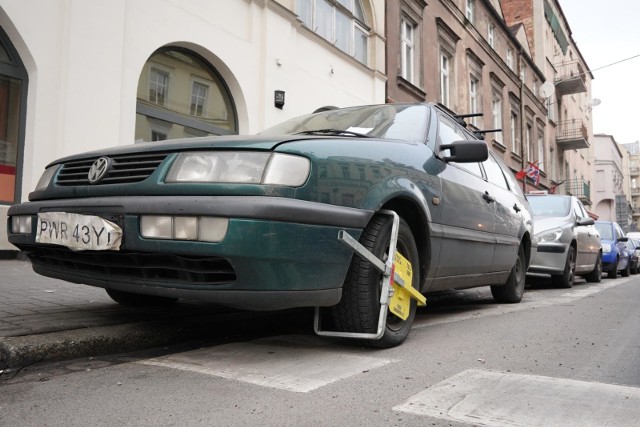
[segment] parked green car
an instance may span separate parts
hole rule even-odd
[[[49,164],[27,203],[12,206],[9,211],[9,240],[28,255],[36,273],[73,282],[102,287],[119,303],[134,305],[163,304],[181,298],[204,300],[243,309],[272,310],[296,307],[324,307],[337,331],[375,332],[380,307],[381,274],[337,237],[342,229],[383,260],[391,238],[391,216],[380,213],[383,209],[396,212],[400,217],[397,247],[413,268],[412,285],[421,292],[490,285],[494,298],[500,302],[519,302],[524,291],[525,273],[531,258],[532,217],[530,208],[510,170],[458,120],[434,104],[388,104],[330,110],[293,119],[255,136],[208,137],[137,144],[66,157]],[[414,301],[406,321],[389,313],[383,337],[370,343],[381,348],[398,345],[406,338],[417,310]]]

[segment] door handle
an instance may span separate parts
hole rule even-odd
[[[518,213],[522,210],[521,209],[517,204],[518,203],[514,203],[513,208],[516,213]]]
[[[489,191],[485,191],[485,193],[483,195],[483,199],[489,203],[495,202],[495,198],[492,197],[488,192]]]

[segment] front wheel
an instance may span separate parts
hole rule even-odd
[[[366,260],[355,254],[352,260],[343,288],[342,300],[335,306],[330,309],[334,323],[338,330],[348,332],[376,333],[380,310],[381,280],[382,274]],[[381,260],[387,260],[393,221],[389,215],[376,214],[364,230],[359,242]],[[415,300],[412,300],[408,317],[405,321],[390,312],[387,316],[384,334],[379,340],[362,340],[363,344],[378,348],[388,348],[396,346],[402,343],[408,335],[415,317],[417,304]],[[400,218],[397,249],[413,266],[412,286],[417,290],[419,283],[419,258],[416,243],[410,228],[404,219]]]
[[[607,274],[607,277],[610,278],[614,279],[617,278],[618,270],[618,260],[617,258],[614,264],[613,264]]]
[[[491,286],[491,292],[495,301],[499,303],[519,303],[523,296],[525,287],[526,273],[526,261],[523,246],[520,245],[518,252],[516,261],[505,284],[501,286]]]
[[[552,281],[555,286],[562,288],[570,288],[574,286],[575,271],[576,261],[575,263],[576,256],[576,252],[574,246],[569,246],[563,274],[559,275],[552,275]]]
[[[630,265],[628,260],[625,269],[621,270],[621,276],[624,277],[629,277],[630,275]]]

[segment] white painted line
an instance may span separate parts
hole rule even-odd
[[[260,340],[242,343],[235,343],[141,361],[139,363],[183,370],[226,378],[263,386],[297,392],[308,392],[333,382],[354,376],[363,372],[380,367],[392,362],[392,360],[351,354],[329,350],[326,346],[310,345],[307,337],[287,336],[275,341]]]
[[[453,315],[449,313],[445,313],[434,315],[417,316],[412,328],[416,329],[439,324],[451,323],[470,319],[501,315],[529,309],[570,303],[575,301],[598,293],[605,290],[626,283],[634,278],[630,277],[628,278],[611,280],[603,279],[601,283],[593,284],[588,288],[584,289],[582,284],[560,295],[541,296],[539,292],[534,290],[527,290],[521,303],[515,304],[487,304],[475,306],[468,311]],[[429,304],[427,295],[427,305]]]
[[[583,427],[620,426],[640,426],[640,389],[632,387],[530,375],[472,370],[467,370],[435,385],[412,397],[404,403],[393,408],[393,410],[421,416],[427,416],[450,421],[464,422],[482,426],[536,426],[554,427],[579,426]]]

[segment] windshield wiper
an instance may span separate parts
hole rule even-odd
[[[336,135],[345,135],[358,137],[363,138],[371,138],[371,136],[364,134],[351,131],[347,130],[335,129],[330,128],[326,129],[309,130],[296,133],[296,134],[311,135],[321,134]]]

